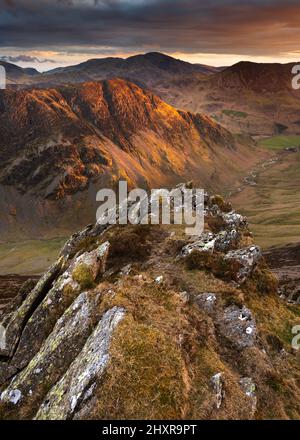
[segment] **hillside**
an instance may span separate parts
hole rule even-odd
[[[206,215],[205,232],[197,237],[186,236],[182,226],[111,226],[91,225],[69,239],[56,262],[38,281],[27,281],[16,297],[2,313],[1,322],[6,328],[6,347],[0,351],[1,419],[73,420],[90,419],[300,419],[299,385],[300,381],[299,354],[291,345],[293,326],[299,323],[299,306],[278,297],[276,278],[269,271],[258,247],[254,245],[245,218],[238,214],[219,196],[205,196]]]
[[[114,187],[120,178],[127,179],[129,186],[154,187],[171,186],[185,179],[194,179],[195,183],[211,189],[218,190],[231,183],[255,162],[259,160],[259,151],[253,156],[253,150],[248,141],[234,138],[230,133],[208,117],[176,110],[151,93],[127,81],[116,79],[96,83],[92,82],[47,89],[26,89],[18,91],[9,89],[0,92],[0,124],[1,128],[0,151],[1,170],[0,175],[0,229],[2,237],[9,237],[14,240],[20,236],[34,237],[53,234],[66,235],[87,222],[93,221],[96,210],[95,192],[104,187]]]
[[[193,75],[179,78],[173,84],[162,81],[155,86],[154,90],[165,100],[176,107],[195,112],[199,112],[210,115],[221,124],[233,132],[243,132],[255,136],[270,136],[283,133],[300,134],[299,110],[300,92],[292,89],[292,67],[297,63],[283,64],[263,64],[248,62],[240,62],[212,75],[200,78]]]

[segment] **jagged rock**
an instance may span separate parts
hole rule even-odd
[[[221,406],[224,398],[225,398],[224,381],[223,373],[216,373],[210,380],[210,382],[213,388],[215,395],[215,401],[216,407],[218,410]]]
[[[193,250],[196,250],[200,252],[213,253],[215,244],[215,239],[216,239],[214,234],[210,232],[206,233],[202,233],[199,239],[199,240],[196,241],[183,247],[181,251],[181,256],[184,257],[188,256]]]
[[[19,288],[15,297],[7,303],[7,305],[1,310],[0,311],[0,322],[3,320],[4,316],[8,316],[12,314],[24,301],[37,284],[37,280],[33,279],[27,279]]]
[[[224,258],[225,260],[234,261],[238,263],[240,267],[236,275],[236,282],[242,283],[250,276],[253,270],[262,257],[261,249],[257,246],[251,246],[247,248],[229,251]]]
[[[109,247],[109,242],[98,245],[107,239],[114,240],[114,229],[108,231],[99,223],[74,236],[65,247],[58,263],[21,302],[18,309],[6,316],[5,322],[10,323],[24,309],[25,313],[18,322],[15,344],[9,357],[1,358],[0,367],[1,389],[0,418],[39,419],[131,418],[137,415],[143,418],[161,417],[167,419],[184,417],[253,418],[256,410],[256,399],[264,393],[270,393],[270,399],[280,417],[287,418],[286,408],[291,408],[291,400],[298,390],[296,381],[290,386],[288,379],[279,384],[284,388],[284,404],[280,407],[283,394],[276,396],[277,378],[275,373],[270,377],[265,374],[266,368],[275,369],[267,349],[263,352],[256,342],[257,331],[254,313],[258,313],[261,344],[268,344],[259,312],[261,292],[269,282],[266,266],[260,264],[261,252],[256,246],[240,249],[241,243],[246,246],[248,231],[242,230],[244,223],[233,211],[225,213],[229,206],[218,199],[224,211],[211,199],[206,198],[206,209],[218,218],[206,222],[207,230],[182,250],[181,256],[187,256],[194,249],[208,255],[195,255],[201,263],[192,268],[172,256],[187,242],[182,240],[182,229],[176,230],[174,246],[170,249],[170,230],[139,228],[136,240],[146,240],[149,253],[142,262],[129,256],[125,245],[118,265],[111,257],[109,270],[104,274]],[[276,367],[281,375],[292,364],[291,355],[287,350],[276,353]],[[271,286],[264,295],[265,308],[270,304],[270,313],[274,316],[274,300],[278,300],[278,306],[284,308],[286,304],[275,297]],[[256,283],[241,284],[250,275],[257,264]],[[260,414],[269,416],[270,405],[265,411],[260,401]],[[112,333],[126,313],[126,318],[118,332]],[[133,264],[133,276],[125,276]],[[256,397],[254,379],[260,392]],[[293,414],[300,414],[296,403]],[[240,285],[233,283],[236,273]],[[212,371],[217,372],[207,384]],[[222,215],[227,215],[227,220],[222,223]],[[243,304],[251,304],[251,311]]]
[[[213,313],[215,310],[216,303],[217,299],[216,295],[213,293],[202,293],[204,294],[199,294],[195,299],[195,301],[198,306],[209,314]]]
[[[228,231],[222,231],[216,235],[215,244],[215,250],[218,251],[222,252],[226,252],[234,247],[237,243],[240,235],[237,229],[232,229]]]
[[[6,316],[1,323],[6,329],[6,345],[5,349],[0,349],[0,356],[10,358],[13,354],[16,348],[23,329],[30,317],[35,305],[41,301],[57,275],[63,267],[66,261],[61,256],[41,278],[32,291],[26,298],[19,308],[10,315]],[[2,380],[0,376],[0,384]]]
[[[227,213],[222,213],[222,217],[227,226],[227,228],[233,229],[237,229],[246,227],[247,225],[247,218],[239,214],[234,211]]]
[[[256,387],[251,377],[245,377],[240,380],[240,384],[247,397],[251,400],[251,413],[249,418],[252,418],[256,410],[257,402],[256,391]]]
[[[201,252],[213,253],[215,251],[225,252],[235,246],[237,242],[239,237],[239,232],[235,229],[228,231],[222,231],[217,234],[214,234],[211,232],[201,234],[198,240],[183,247],[181,254],[182,257],[186,257],[194,250]]]
[[[91,234],[94,228],[94,225],[88,225],[81,231],[72,235],[68,241],[65,244],[62,249],[60,253],[60,255],[65,257],[66,258],[67,258],[76,250],[78,246],[86,237],[91,236]]]
[[[102,376],[109,359],[109,347],[111,338],[114,330],[125,314],[124,308],[114,307],[105,313],[92,334],[88,339],[81,352],[61,379],[49,392],[35,417],[37,419],[64,419],[72,418],[74,414],[89,396],[97,382]]]
[[[235,305],[233,305],[226,308],[222,316],[218,320],[218,326],[221,334],[234,346],[239,349],[243,349],[250,346],[254,345],[256,338],[257,330],[255,321],[250,310],[244,306],[241,308]]]
[[[60,378],[65,372],[70,364],[79,353],[81,349],[92,330],[94,324],[95,316],[94,312],[97,308],[99,297],[83,292],[76,299],[57,322],[52,332],[24,370],[16,376],[6,390],[2,393],[0,406],[12,402],[15,406],[18,402],[23,404],[23,413],[21,418],[33,417],[46,393]],[[18,401],[11,402],[11,397],[18,389],[20,393]],[[10,416],[19,416],[20,408],[10,409]],[[24,407],[28,409],[24,415]]]
[[[14,364],[19,368],[23,368],[39,350],[43,342],[51,332],[56,322],[68,307],[78,295],[81,289],[80,283],[73,278],[76,269],[84,266],[90,270],[91,281],[95,280],[99,273],[102,274],[105,269],[105,264],[109,248],[109,243],[107,242],[91,252],[86,252],[72,260],[68,268],[57,278],[52,287],[36,308],[32,313],[30,318],[23,329],[21,338],[14,357]],[[44,326],[39,325],[42,321]]]

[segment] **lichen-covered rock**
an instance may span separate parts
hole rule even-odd
[[[105,271],[106,263],[109,251],[110,246],[109,242],[105,242],[96,249],[90,252],[86,252],[74,259],[74,261],[69,268],[73,275],[75,268],[82,264],[88,266],[92,273],[93,279],[95,279],[100,274],[102,275]]]
[[[239,237],[239,232],[235,229],[228,231],[222,231],[216,234],[209,232],[201,234],[199,238],[195,241],[183,247],[181,252],[181,256],[184,257],[188,256],[194,250],[199,252],[210,253],[212,254],[215,251],[221,252],[225,252],[233,248],[237,244]]]
[[[215,294],[213,293],[202,293],[204,294],[199,294],[195,299],[196,304],[202,309],[209,314],[210,314],[214,313],[216,306],[217,298]]]
[[[181,251],[181,257],[185,257],[192,253],[191,252],[195,250],[201,252],[209,253],[213,253],[215,245],[215,242],[216,238],[214,234],[210,232],[206,233],[202,233],[198,240],[183,247]]]
[[[226,227],[230,229],[236,229],[243,228],[247,226],[247,221],[246,217],[239,214],[234,211],[232,211],[228,213],[222,213],[222,217],[225,223],[226,223]]]
[[[247,248],[229,251],[225,256],[224,259],[228,261],[232,261],[238,263],[240,267],[236,274],[236,282],[242,283],[249,277],[259,261],[262,259],[262,254],[260,248],[257,246],[251,246]]]
[[[60,257],[40,279],[33,290],[26,298],[19,308],[11,314],[6,316],[1,323],[6,330],[6,346],[4,349],[0,349],[0,356],[10,358],[13,354],[18,343],[23,329],[27,322],[30,318],[35,306],[41,301],[54,280],[62,269],[65,263],[64,257]],[[0,384],[2,383],[2,379],[0,376]]]
[[[216,235],[215,244],[215,250],[218,251],[222,252],[226,252],[236,246],[238,242],[240,234],[239,234],[238,230],[233,228],[234,229],[222,231]]]
[[[75,280],[74,273],[76,273],[76,269],[80,267],[84,264],[84,268],[88,270],[91,282],[95,280],[99,273],[105,271],[105,264],[109,248],[109,244],[107,242],[91,252],[86,252],[78,257],[74,257],[70,263],[68,268],[57,278],[52,287],[37,307],[32,313],[22,332],[21,338],[15,354],[13,364],[19,368],[23,368],[38,351],[44,341],[52,331],[56,322],[78,295],[82,289],[79,280]],[[39,325],[43,321],[43,326]]]
[[[52,332],[46,340],[38,352],[23,371],[14,377],[13,381],[2,394],[0,404],[0,406],[4,404],[8,405],[11,401],[11,396],[15,390],[20,390],[20,396],[17,402],[13,402],[12,408],[8,408],[11,417],[27,418],[33,416],[46,393],[57,381],[64,373],[70,364],[78,354],[92,330],[96,318],[95,313],[99,300],[99,296],[95,295],[90,295],[86,292],[82,292],[57,322]]]
[[[4,383],[16,374],[17,370],[18,369],[11,365],[10,365],[6,362],[0,362],[0,376],[1,380],[0,385],[3,383]]]
[[[235,305],[227,307],[222,315],[218,320],[218,327],[220,332],[232,345],[238,349],[243,349],[247,347],[251,347],[255,342],[257,334],[256,322],[255,321],[250,310],[244,306],[241,308]]]
[[[101,377],[109,360],[109,347],[111,338],[114,330],[125,314],[125,310],[118,307],[114,307],[105,313],[92,334],[88,339],[82,350],[60,381],[50,390],[39,410],[35,418],[38,419],[65,419],[72,418],[74,414],[89,396],[97,382]]]
[[[251,414],[250,412],[248,419],[252,418],[255,413],[257,404],[256,388],[255,384],[252,379],[253,378],[247,377],[245,377],[240,380],[240,384],[247,397],[251,400]]]
[[[217,410],[221,407],[224,397],[225,399],[224,380],[223,373],[218,373],[211,377],[210,382],[211,385],[215,394],[214,399],[215,397],[215,403]]]

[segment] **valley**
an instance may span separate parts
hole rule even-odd
[[[263,144],[268,146],[277,156],[271,165],[260,171],[256,177],[247,184],[243,186],[241,191],[234,193],[231,197],[231,201],[235,207],[248,217],[250,228],[254,235],[256,242],[265,249],[274,246],[278,246],[285,245],[289,243],[296,243],[300,241],[300,195],[299,191],[300,183],[300,177],[299,173],[300,165],[300,151],[284,151],[282,146],[290,148],[297,145],[294,138],[289,140],[286,137],[264,140]],[[278,153],[279,144],[282,150]]]

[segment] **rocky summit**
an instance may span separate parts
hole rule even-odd
[[[269,269],[247,226],[247,219],[234,211],[231,205],[218,196],[205,195],[205,231],[195,238],[185,235],[183,225],[119,225],[107,226],[98,224],[89,226],[69,239],[57,260],[38,281],[26,282],[21,291],[1,312],[1,324],[6,330],[6,345],[0,350],[0,415],[1,419],[222,419],[300,419],[300,381],[299,354],[291,345],[293,327],[299,320],[299,306],[279,296],[277,279]]]

